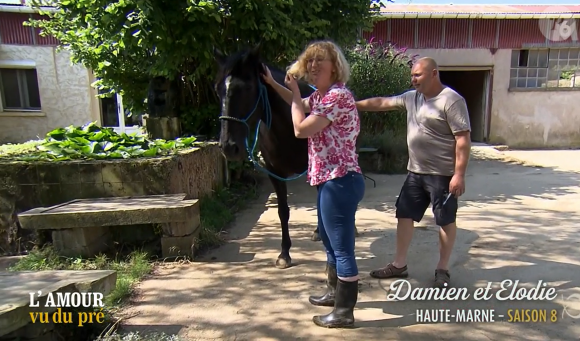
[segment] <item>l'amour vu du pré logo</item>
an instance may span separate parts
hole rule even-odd
[[[42,307],[57,308],[55,312],[50,313],[46,312],[29,312],[32,323],[39,323],[43,324],[54,323],[68,323],[66,324],[78,323],[78,328],[87,324],[100,323],[105,323],[105,313],[103,312],[104,304],[103,300],[104,296],[102,293],[94,292],[63,292],[51,293],[46,294],[46,300]],[[41,291],[29,293],[30,299],[29,307],[34,308],[41,307],[39,298],[43,296]],[[99,308],[99,311],[83,311],[75,312],[76,318],[75,320],[72,312],[67,310],[71,308]]]

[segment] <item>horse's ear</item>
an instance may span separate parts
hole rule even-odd
[[[220,65],[224,63],[226,58],[224,53],[216,47],[214,45],[213,52],[215,60],[220,64]]]
[[[253,57],[258,58],[260,57],[261,49],[262,45],[262,41],[261,40],[251,49],[250,53]]]

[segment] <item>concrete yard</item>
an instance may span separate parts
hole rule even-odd
[[[322,329],[312,324],[312,315],[328,313],[331,308],[311,306],[307,296],[323,291],[325,253],[321,243],[309,240],[316,223],[316,192],[301,179],[290,183],[292,255],[294,266],[285,270],[275,268],[274,263],[279,252],[281,239],[277,211],[269,183],[260,199],[239,215],[228,234],[229,242],[192,263],[163,265],[157,269],[155,275],[141,283],[135,302],[125,312],[129,318],[124,321],[124,330],[155,331],[179,335],[186,340],[448,340],[580,340],[580,315],[580,300],[568,296],[580,293],[580,160],[580,151],[501,152],[485,147],[475,147],[466,180],[466,194],[462,197],[458,221],[459,229],[450,269],[453,288],[466,288],[472,293],[490,281],[497,285],[505,279],[518,280],[522,286],[533,287],[541,280],[556,289],[557,297],[554,301],[411,301],[387,302],[387,291],[392,280],[377,280],[369,277],[369,271],[392,260],[395,250],[395,231],[394,204],[404,177],[368,174],[378,182],[375,189],[368,180],[366,195],[357,214],[357,226],[361,234],[357,241],[357,252],[361,281],[359,299],[355,311],[356,329]],[[428,210],[425,220],[417,225],[409,256],[409,280],[414,287],[430,286],[438,259],[438,231]],[[495,308],[497,323],[418,323],[415,314],[418,309],[442,309]],[[507,309],[547,309],[548,322],[524,323],[503,322]],[[523,159],[526,165],[499,161],[506,157]],[[558,322],[549,322],[551,309],[556,311]]]

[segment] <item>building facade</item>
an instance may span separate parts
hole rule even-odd
[[[44,138],[47,132],[58,127],[83,124],[99,120],[99,103],[91,86],[92,74],[80,65],[72,65],[68,53],[56,51],[58,42],[53,38],[39,36],[39,30],[22,24],[30,18],[39,18],[29,7],[6,4],[7,0],[0,0],[0,143],[16,143],[33,139]]]
[[[408,49],[408,53],[432,57],[439,63],[441,79],[465,97],[470,111],[474,141],[495,144],[506,144],[514,148],[580,147],[580,111],[575,109],[580,100],[580,42],[578,38],[580,27],[580,6],[540,6],[474,5],[401,5],[388,4],[382,11],[383,20],[376,23],[373,31],[362,33],[365,38],[392,42]],[[0,0],[0,143],[20,142],[45,136],[46,132],[59,127],[97,121],[100,125],[118,127],[120,123],[115,99],[98,100],[96,90],[90,86],[95,78],[90,71],[79,65],[72,65],[67,51],[57,52],[58,42],[53,38],[40,36],[38,30],[22,24],[31,18],[38,18],[38,14],[23,5],[23,0]]]
[[[31,18],[37,19],[41,16],[23,4],[23,0],[0,0],[0,143],[17,143],[45,137],[46,133],[56,128],[72,125],[78,126],[95,121],[100,125],[116,128],[120,127],[116,98],[99,99],[97,90],[90,85],[96,80],[91,71],[80,65],[71,64],[70,55],[67,51],[57,51],[58,41],[52,37],[41,37],[38,30],[23,24]]]
[[[362,33],[365,38],[392,42],[399,46],[408,48],[408,53],[432,57],[439,63],[441,80],[465,97],[470,111],[474,141],[508,145],[517,148],[580,147],[580,111],[576,109],[580,99],[580,43],[578,37],[580,6],[570,6],[564,8],[557,6],[458,5],[388,5],[382,12],[384,19],[376,23],[373,32]]]

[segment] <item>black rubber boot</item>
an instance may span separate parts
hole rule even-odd
[[[333,311],[326,315],[313,316],[313,321],[317,326],[329,328],[350,328],[354,327],[354,321],[355,321],[353,312],[358,298],[358,281],[346,282],[338,279],[337,287],[335,297],[335,303]]]
[[[310,296],[308,301],[312,304],[316,306],[328,306],[333,307],[335,299],[334,300],[337,283],[337,279],[338,281],[336,269],[337,268],[333,267],[327,266],[327,278],[326,282],[327,286],[327,292],[321,296]]]

